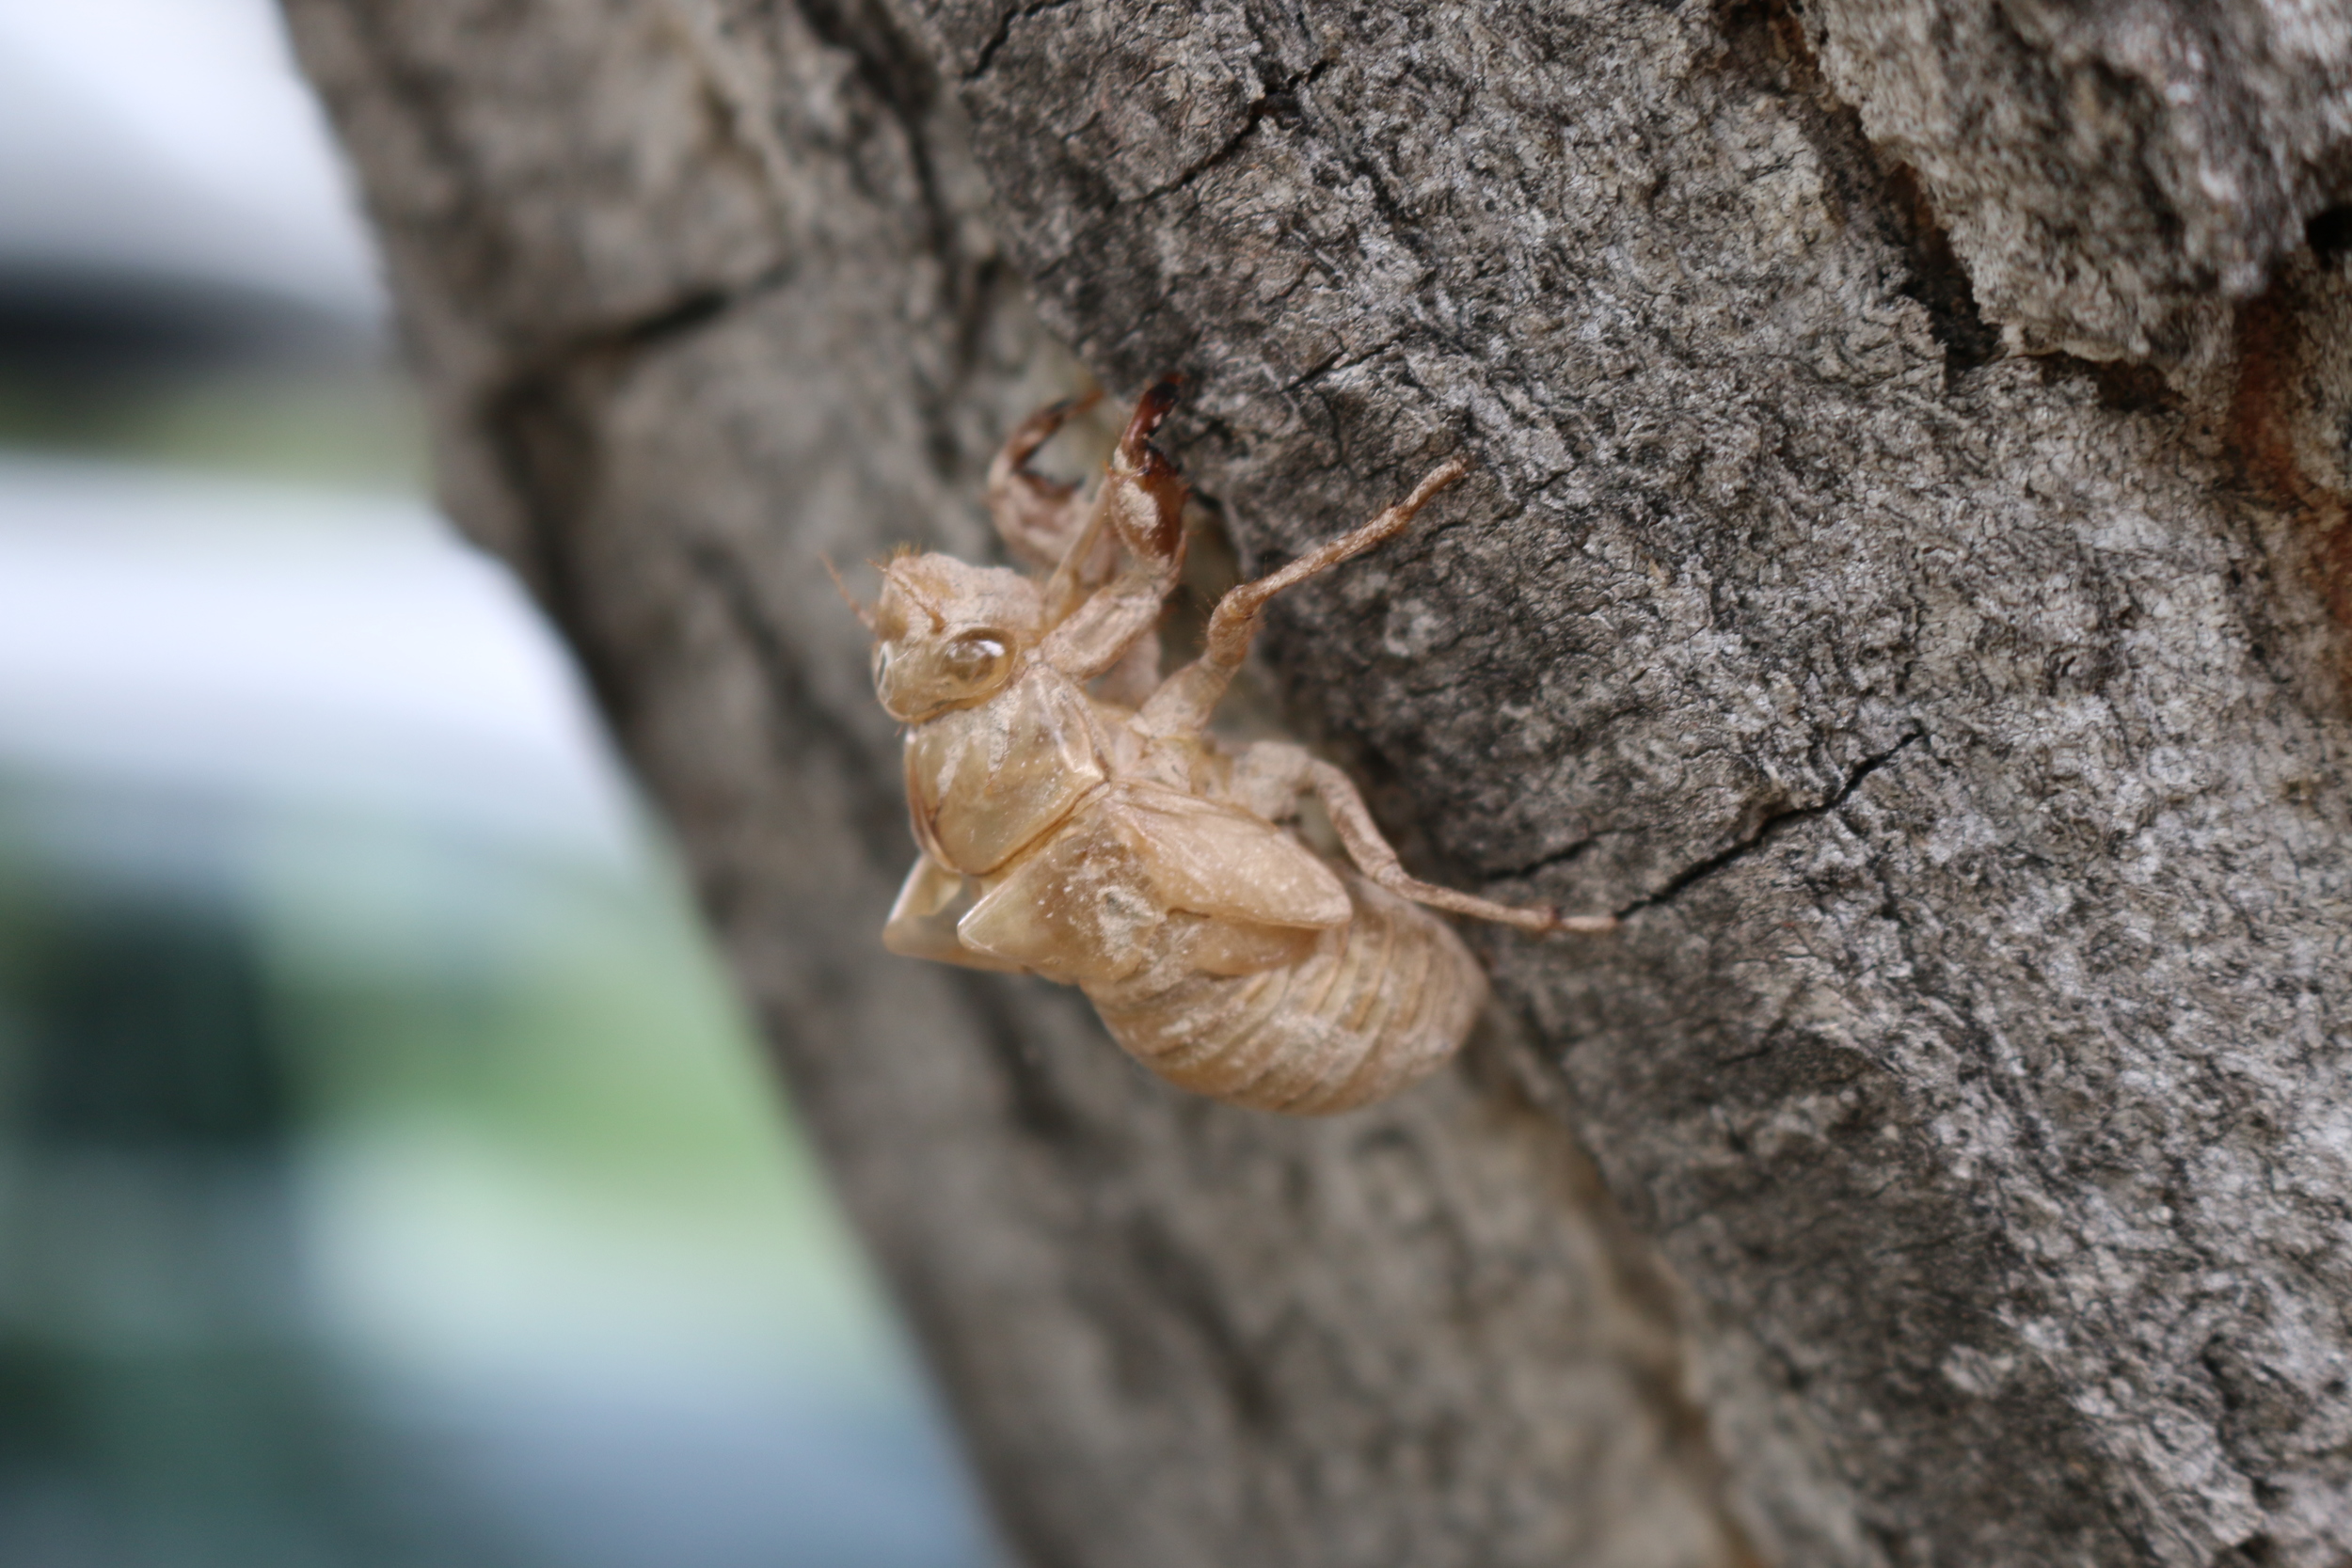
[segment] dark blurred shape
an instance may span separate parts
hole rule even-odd
[[[0,28],[0,443],[210,463],[379,483],[417,474],[412,415],[389,372],[382,317],[371,280],[329,224],[289,225],[284,212],[193,181],[37,61],[10,54],[8,31]]]
[[[434,1495],[398,1484],[405,1456],[355,1417],[352,1396],[307,1323],[290,1151],[300,1122],[284,1031],[251,932],[233,908],[195,889],[50,878],[15,860],[0,935],[0,1053],[11,1087],[0,1109],[0,1561],[15,1568],[523,1568],[541,1560],[494,1547],[499,1532],[446,1513],[407,1516],[405,1499]]]
[[[242,210],[227,192],[199,186],[156,158],[94,103],[34,62],[10,54],[0,33],[0,375],[95,377],[246,368],[258,363],[319,368],[372,364],[379,348],[377,313],[366,294],[366,278],[349,277],[320,245],[281,229],[267,210]]]
[[[262,368],[302,370],[363,367],[372,364],[377,344],[355,324],[295,297],[207,278],[124,269],[108,272],[95,265],[0,264],[0,375],[114,383],[143,375],[183,375]]]
[[[267,1157],[281,1146],[293,1122],[283,1055],[248,937],[224,911],[159,903],[84,910],[50,935],[48,950],[36,953],[22,1018],[24,1083],[13,1131],[26,1143]]]

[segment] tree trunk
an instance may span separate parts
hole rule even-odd
[[[1235,0],[289,0],[300,46],[358,161],[437,420],[447,505],[529,578],[584,657],[622,741],[667,810],[803,1108],[949,1387],[1016,1549],[1036,1564],[2339,1564],[2352,1552],[2352,790],[2344,776],[2352,431],[2352,21],[2329,8],[1926,0],[1372,8]],[[1290,714],[1350,760],[1424,870],[1497,895],[1623,914],[1620,937],[1570,942],[1482,933],[1504,1005],[1461,1069],[1377,1110],[1304,1125],[1184,1100],[1118,1057],[1074,992],[888,959],[874,934],[910,855],[890,728],[823,568],[903,540],[984,557],[980,470],[1013,420],[1091,373],[1121,391],[1166,369],[1188,377],[1175,449],[1254,566],[1333,534],[1457,450],[1478,469],[1408,540],[1295,595],[1264,641]]]

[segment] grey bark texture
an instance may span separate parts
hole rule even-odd
[[[2352,497],[2352,24],[2340,7],[2154,0],[1403,7],[1220,0],[289,0],[298,42],[360,168],[437,421],[447,504],[529,578],[585,658],[622,740],[675,822],[707,903],[855,1210],[944,1374],[1017,1554],[1038,1564],[2338,1564],[2352,1558],[2352,800],[2344,775]],[[1300,594],[1266,636],[1267,668],[1295,720],[1353,764],[1423,870],[1498,895],[1622,913],[1617,939],[1536,943],[1484,932],[1503,1007],[1463,1068],[1377,1111],[1306,1125],[1183,1101],[1119,1059],[1073,992],[887,960],[872,935],[909,855],[890,730],[866,690],[863,641],[818,565],[903,540],[985,556],[977,476],[1013,419],[1091,373],[1120,392],[1167,369],[1189,377],[1174,447],[1254,567],[1363,517],[1449,451],[1478,469],[1409,539]]]

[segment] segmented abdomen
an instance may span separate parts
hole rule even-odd
[[[1462,1046],[1486,992],[1485,974],[1451,927],[1432,913],[1350,875],[1344,878],[1355,913],[1347,926],[1322,933],[1306,956],[1282,968],[1233,977],[1204,974],[1174,963],[1152,965],[1132,979],[1086,988],[1106,1025],[1122,1048],[1177,1085],[1251,1108],[1307,1115],[1342,1111],[1381,1098],[1434,1069]]]

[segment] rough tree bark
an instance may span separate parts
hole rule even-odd
[[[618,733],[676,824],[708,906],[856,1211],[944,1373],[1017,1550],[1037,1563],[2333,1564],[2352,1556],[2352,797],[2344,775],[2352,498],[2352,24],[2339,8],[2150,0],[1371,7],[1310,0],[290,0],[299,44],[359,165],[437,420],[447,504],[531,579],[590,666]],[[1380,1111],[1307,1126],[1183,1101],[1119,1060],[1071,992],[886,960],[871,934],[908,857],[889,729],[866,690],[862,640],[818,566],[901,539],[984,554],[977,475],[1010,420],[1083,374],[1122,390],[1172,368],[1195,388],[1176,445],[1257,564],[1367,515],[1438,454],[1464,450],[1479,470],[1415,538],[1301,595],[1267,641],[1292,711],[1360,767],[1425,867],[1498,895],[1624,913],[1613,942],[1486,942],[1506,1009],[1463,1069]]]

